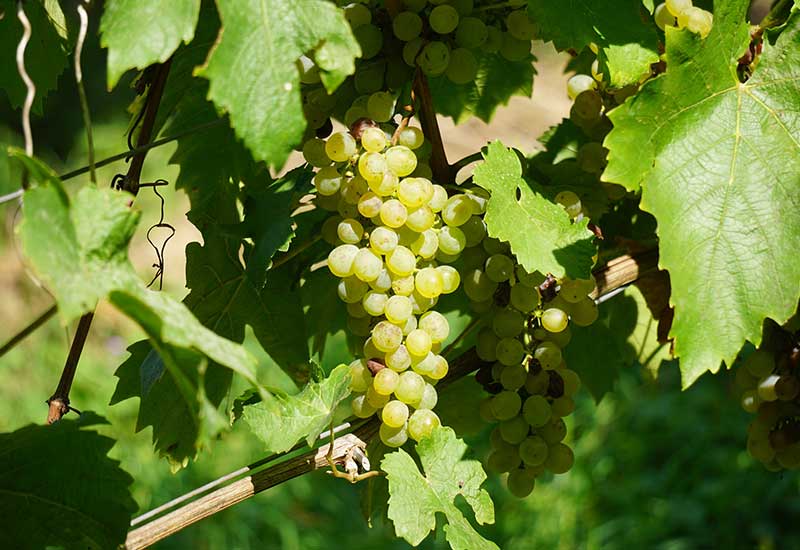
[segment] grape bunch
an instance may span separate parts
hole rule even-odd
[[[510,493],[522,498],[533,492],[536,478],[546,471],[558,474],[568,472],[574,461],[573,451],[563,442],[567,429],[563,418],[571,414],[575,407],[573,397],[580,387],[580,379],[577,373],[567,368],[561,350],[569,343],[571,336],[569,325],[588,326],[598,317],[596,304],[588,295],[594,288],[594,280],[558,280],[535,273],[529,275],[499,243],[488,240],[490,251],[483,270],[477,269],[467,273],[464,279],[464,290],[478,309],[485,311],[486,325],[478,334],[476,349],[478,356],[488,364],[479,370],[476,378],[490,395],[479,404],[483,420],[499,423],[491,435],[492,452],[486,462],[489,469],[498,473],[508,473],[507,484]],[[484,305],[487,295],[491,303]]]
[[[795,345],[789,354],[779,354],[763,349],[757,350],[748,356],[737,369],[735,376],[736,385],[741,391],[741,405],[744,410],[757,416],[748,427],[747,450],[751,456],[762,463],[769,471],[792,470],[800,468],[800,373],[797,368],[800,357],[800,346]]]
[[[667,1],[657,6],[654,11],[654,19],[656,24],[660,29],[664,30],[668,27],[677,27],[681,29],[685,28],[691,32],[700,35],[704,38],[709,34],[713,25],[713,14],[698,7],[693,6],[692,0],[665,0]]]
[[[428,178],[412,176],[418,164],[414,150],[421,148],[425,137],[417,127],[404,127],[391,136],[373,122],[361,120],[353,132],[334,132],[327,141],[317,140],[305,149],[306,161],[319,168],[313,179],[319,206],[335,213],[322,226],[323,239],[335,246],[328,255],[327,267],[339,279],[338,296],[347,306],[349,331],[363,339],[363,356],[351,363],[353,414],[364,419],[378,413],[382,421],[380,436],[385,445],[398,448],[410,437],[419,441],[441,422],[432,410],[438,400],[434,385],[448,373],[448,362],[439,352],[450,331],[447,319],[440,313],[432,310],[441,295],[455,292],[460,284],[460,273],[450,265],[467,245],[467,235],[460,227],[485,209],[485,197],[464,194],[449,196],[444,187],[432,183]]]

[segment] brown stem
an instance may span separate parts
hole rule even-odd
[[[69,394],[77,368],[91,325],[94,314],[93,311],[83,315],[80,320],[56,390],[47,402],[49,406],[47,421],[51,424],[61,419],[70,409]],[[142,125],[137,141],[137,148],[147,144],[150,140],[156,116],[170,68],[171,59],[159,66],[147,97]],[[138,192],[141,173],[147,150],[134,154],[123,187],[134,195]]]
[[[447,159],[427,79],[422,71],[417,69],[413,85],[414,92],[419,100],[420,106],[418,113],[423,132],[432,145],[430,163],[433,176],[437,183],[444,184],[452,181],[452,171]]]

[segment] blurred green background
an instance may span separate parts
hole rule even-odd
[[[705,376],[687,392],[681,392],[677,366],[665,363],[656,382],[638,367],[622,373],[614,391],[598,405],[582,390],[567,438],[576,450],[576,465],[569,474],[541,482],[530,498],[520,501],[508,495],[499,479],[491,475],[488,484],[496,505],[497,524],[480,530],[504,549],[591,549],[800,548],[800,484],[796,473],[769,474],[745,453],[747,417],[731,393],[727,374]],[[189,528],[155,546],[164,549],[238,549],[407,548],[393,536],[392,528],[377,521],[370,529],[361,514],[360,487],[318,472],[279,486]],[[97,411],[111,421],[103,431],[119,441],[111,453],[135,479],[131,490],[142,512],[264,456],[258,442],[239,424],[188,467],[173,474],[167,462],[152,453],[150,428],[135,434],[137,400],[107,407],[115,386],[114,370],[126,357],[125,347],[142,336],[135,327],[101,303],[70,397],[76,408]],[[0,432],[45,420],[47,399],[55,388],[74,327],[63,328],[54,318],[0,361]],[[562,58],[541,46],[537,92],[532,100],[515,100],[491,125],[443,126],[455,150],[476,148],[487,133],[530,151],[538,131],[562,117],[570,107],[563,94]],[[28,274],[12,231],[19,214],[16,202],[0,206],[0,343],[4,341],[52,304],[51,298]],[[67,71],[60,80],[58,92],[47,97],[44,113],[33,120],[36,152],[62,173],[86,163],[86,150],[73,76]],[[97,45],[95,32],[84,53],[84,69],[93,116],[98,159],[125,150],[126,106],[133,97],[130,75],[111,95],[105,91],[104,56]],[[167,220],[179,230],[167,251],[165,291],[183,296],[183,247],[199,235],[185,219],[186,197],[167,188]],[[135,203],[145,214],[130,257],[145,280],[151,279],[153,256],[143,234],[158,217],[158,200],[145,190]],[[178,169],[168,164],[173,144],[150,152],[142,180],[164,178],[173,183]],[[0,143],[20,143],[19,116],[0,92]],[[466,438],[478,458],[486,455],[488,428],[477,424]],[[0,195],[19,187],[17,176],[0,165]],[[99,170],[100,184],[107,184],[115,173],[126,171],[123,162]],[[440,529],[420,548],[446,548]],[[88,183],[85,176],[69,182],[70,190]],[[280,379],[280,373],[260,372],[261,379]],[[465,412],[474,411],[478,403],[461,403]],[[530,120],[523,126],[508,124],[510,120]]]

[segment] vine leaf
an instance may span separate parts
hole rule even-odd
[[[263,441],[266,451],[278,453],[288,451],[300,440],[304,438],[310,447],[323,431],[329,428],[336,408],[350,393],[350,371],[348,365],[340,365],[331,371],[328,377],[320,382],[309,382],[297,395],[284,395],[278,394],[261,399],[258,403],[244,407],[243,418],[256,436]]]
[[[798,113],[800,71],[800,15],[794,14],[775,45],[767,44],[752,77],[743,84],[737,79],[737,60],[750,42],[746,0],[716,3],[713,28],[706,41],[688,32],[667,29],[667,73],[642,87],[638,95],[611,113],[614,127],[604,143],[610,150],[609,163],[603,178],[632,190],[642,189],[641,208],[655,215],[660,241],[660,266],[670,272],[675,316],[671,331],[686,388],[706,371],[717,371],[721,362],[731,365],[745,340],[760,344],[762,323],[767,316],[781,324],[793,314],[800,296],[800,265],[795,255],[800,246],[800,141],[800,119]]]
[[[24,8],[32,29],[31,39],[26,48],[25,59],[26,68],[36,87],[36,95],[34,101],[34,111],[38,113],[42,111],[43,99],[49,92],[57,88],[58,78],[67,66],[66,42],[62,35],[62,31],[50,17],[41,2],[26,2]],[[16,1],[12,0],[0,0],[0,14],[5,14],[0,20],[0,89],[4,91],[14,109],[21,107],[27,92],[26,87],[17,71],[16,50],[23,33],[23,28],[17,17]]]
[[[559,50],[573,49],[579,51],[592,43],[597,45],[608,72],[611,85],[618,88],[637,83],[643,74],[649,73],[651,64],[658,61],[658,37],[656,28],[652,19],[643,8],[641,0],[610,0],[600,3],[593,0],[569,0],[565,3],[558,3],[547,0],[528,0],[528,15],[538,24],[541,40],[552,41]]]
[[[486,480],[486,475],[479,461],[463,458],[468,446],[457,437],[452,429],[445,427],[437,427],[430,436],[421,440],[416,446],[423,472],[421,473],[413,457],[401,449],[385,455],[381,463],[381,468],[387,475],[389,486],[389,499],[388,516],[394,524],[396,534],[415,546],[419,545],[436,526],[436,512],[444,513],[448,523],[444,528],[447,540],[454,550],[479,550],[498,549],[497,545],[481,536],[473,527],[453,501],[460,495],[474,511],[476,521],[480,524],[494,523],[494,507],[488,492],[480,486]]]
[[[210,54],[205,66],[198,69],[198,73],[210,80],[209,97],[217,105],[230,113],[234,129],[258,160],[263,160],[272,166],[282,166],[292,148],[300,142],[305,126],[301,99],[299,73],[295,63],[301,55],[317,50],[314,56],[321,70],[320,77],[329,91],[334,90],[355,69],[354,58],[360,55],[360,49],[340,9],[330,2],[319,0],[241,0],[237,2],[222,2],[218,4],[223,25],[218,41]]]
[[[101,45],[108,49],[108,86],[111,90],[117,83],[122,74],[133,68],[144,69],[154,63],[166,61],[184,41],[187,45],[194,36],[200,10],[201,0],[110,0],[105,3],[100,25]]]
[[[491,193],[485,216],[489,235],[509,243],[520,264],[529,272],[539,271],[561,277],[588,278],[593,263],[592,257],[595,252],[591,232],[587,229],[588,219],[573,223],[562,207],[546,199],[523,179],[520,161],[516,154],[496,140],[489,145],[482,164],[476,167],[474,174],[474,182]]]
[[[431,94],[438,113],[452,118],[457,124],[475,116],[486,122],[490,121],[499,106],[508,104],[509,100],[515,95],[530,97],[533,90],[533,79],[535,72],[533,65],[534,58],[519,62],[513,62],[494,54],[478,54],[478,71],[473,81],[462,85],[455,84],[444,76],[429,79]]]
[[[69,549],[87,549],[116,548],[124,543],[132,514],[137,507],[128,489],[134,480],[119,467],[119,462],[107,456],[115,441],[88,428],[107,422],[93,413],[84,411],[78,419],[63,419],[52,426],[30,425],[9,433],[0,434],[0,514],[3,518],[3,527],[0,531],[0,545],[4,548],[39,548],[59,546]]]

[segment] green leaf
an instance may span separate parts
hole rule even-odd
[[[474,173],[474,182],[491,193],[485,216],[489,235],[509,243],[520,264],[530,272],[552,273],[555,277],[587,278],[590,272],[595,248],[592,242],[592,234],[587,228],[587,218],[572,224],[568,215],[561,206],[547,200],[528,185],[522,178],[522,169],[517,154],[496,141],[489,145],[484,162],[477,166]]]
[[[451,428],[437,427],[430,436],[417,443],[416,450],[422,465],[422,474],[413,458],[401,449],[386,455],[381,462],[381,468],[387,474],[390,495],[388,515],[394,524],[396,534],[415,546],[419,545],[436,526],[436,512],[444,513],[447,523],[444,528],[447,540],[454,550],[469,550],[498,549],[497,545],[481,536],[464,516],[454,501],[460,495],[474,511],[476,520],[479,524],[494,523],[494,507],[487,491],[479,486],[487,479],[479,460],[463,459],[467,445],[457,437]]]
[[[51,91],[57,88],[58,78],[67,66],[66,44],[61,35],[61,31],[48,15],[44,6],[39,2],[26,2],[23,7],[32,27],[31,39],[26,48],[25,57],[25,66],[36,87],[36,94],[34,104],[34,112],[41,113],[43,98]],[[27,92],[26,87],[18,72],[16,61],[16,50],[23,33],[23,28],[17,17],[17,2],[13,0],[0,0],[0,14],[5,14],[0,20],[0,88],[7,95],[12,107],[16,109],[22,106]]]
[[[114,548],[124,543],[132,514],[137,508],[128,488],[134,480],[119,467],[119,462],[107,456],[115,441],[86,427],[105,423],[104,419],[86,411],[77,420],[65,419],[51,426],[29,425],[13,432],[0,434],[0,514],[3,524],[0,534],[0,546],[4,548],[42,548],[55,546],[70,549],[95,549]]]
[[[642,188],[641,208],[656,216],[660,241],[660,266],[670,272],[675,316],[671,331],[686,388],[707,370],[715,372],[723,361],[730,366],[745,341],[760,344],[762,322],[768,317],[781,324],[793,314],[800,294],[800,263],[795,260],[800,245],[800,141],[800,119],[796,115],[800,95],[797,85],[800,75],[800,15],[795,13],[775,45],[767,44],[751,79],[741,84],[737,77],[737,60],[750,43],[749,27],[745,20],[748,2],[742,0],[715,3],[714,26],[706,40],[686,31],[667,29],[667,73],[645,85],[637,95],[610,114],[615,127],[604,142],[611,152],[604,179],[634,190]]]
[[[455,84],[444,76],[430,78],[430,90],[438,113],[452,118],[457,123],[461,123],[474,115],[487,123],[491,120],[498,106],[506,105],[514,95],[531,97],[535,71],[532,63],[535,59],[518,62],[512,62],[499,55],[489,54],[478,54],[478,73],[472,82],[462,85]]]
[[[662,362],[671,360],[670,345],[658,341],[658,320],[654,319],[643,294],[637,286],[630,286],[624,292],[622,297],[634,306],[629,309],[635,308],[635,316],[631,319],[620,320],[620,316],[611,315],[609,325],[614,334],[628,334],[626,341],[628,345],[624,351],[626,359],[629,363],[638,364],[644,367],[655,379]]]
[[[340,365],[332,371],[328,377],[320,382],[310,382],[296,395],[277,395],[264,398],[259,403],[245,407],[243,417],[254,434],[263,441],[266,451],[278,453],[288,451],[300,440],[304,438],[310,447],[318,437],[320,433],[330,427],[337,405],[350,394],[350,373],[348,365]]]
[[[200,0],[109,0],[105,3],[100,25],[101,45],[108,49],[108,84],[109,90],[114,87],[123,73],[130,69],[143,69],[155,63],[164,62],[171,56],[182,42],[189,43],[193,38],[200,10]]]
[[[360,55],[360,49],[340,9],[332,3],[321,0],[242,0],[235,2],[222,2],[218,4],[223,24],[219,39],[205,66],[197,70],[210,81],[209,96],[219,107],[228,111],[235,129],[256,158],[276,167],[282,166],[292,148],[300,142],[305,127],[300,90],[299,73],[295,63],[300,56],[315,49],[323,82],[329,91],[335,89],[346,76],[354,72],[354,58]]]
[[[552,41],[559,50],[573,49],[579,52],[592,42],[601,49],[612,87],[621,87],[638,82],[641,75],[649,72],[651,64],[658,61],[658,35],[652,18],[643,8],[641,0],[610,0],[600,3],[593,0],[569,0],[565,3],[559,3],[548,0],[528,0],[528,15],[538,24],[541,40]]]

